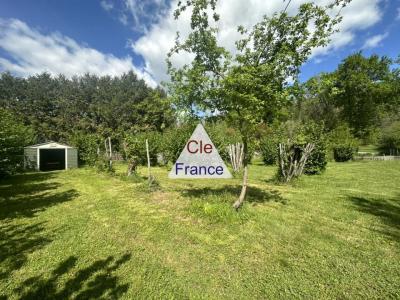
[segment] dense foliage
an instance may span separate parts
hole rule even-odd
[[[24,78],[14,77],[7,72],[0,75],[0,107],[6,108],[21,116],[25,124],[31,125],[37,135],[38,142],[49,140],[64,142],[70,142],[69,138],[79,132],[86,134],[96,134],[105,138],[112,135],[117,147],[123,133],[150,130],[160,131],[174,122],[172,110],[165,93],[159,89],[150,89],[143,80],[139,80],[133,71],[118,77],[87,75],[70,79],[63,76],[53,77],[46,73]]]
[[[329,134],[329,147],[332,151],[334,160],[338,162],[344,162],[353,159],[354,154],[358,148],[358,141],[354,137],[351,132],[350,128],[346,125],[340,125],[331,132]]]
[[[323,125],[328,133],[343,124],[348,124],[352,134],[366,144],[376,143],[380,129],[389,114],[393,120],[400,119],[399,106],[400,108],[399,84],[400,80],[399,69],[395,67],[392,60],[385,56],[380,57],[376,55],[365,57],[359,52],[344,59],[335,71],[331,73],[323,73],[310,79],[300,87],[300,91],[293,107],[294,115],[303,120],[312,120]]]
[[[276,136],[272,134],[268,134],[261,139],[260,144],[260,150],[264,164],[268,165],[272,165],[276,164],[278,156],[278,141],[276,140]]]
[[[147,164],[147,160],[146,139],[148,143],[150,160],[152,165],[156,165],[158,163],[157,159],[157,155],[162,152],[163,142],[161,133],[154,131],[144,132],[136,134],[127,135],[124,139],[124,154],[128,160],[133,161],[137,164]]]
[[[21,119],[11,112],[7,110],[0,108],[0,177],[12,174],[23,168],[23,147],[30,144],[34,139],[34,134],[31,128],[23,124]]]
[[[79,149],[78,154],[79,164],[85,164],[93,166],[96,162],[98,158],[102,141],[99,135],[92,133],[86,133],[78,131],[71,134],[68,139],[72,145]]]
[[[176,161],[192,133],[195,128],[196,124],[195,122],[191,122],[183,125],[170,128],[164,132],[163,139],[162,153],[166,161],[173,163]]]
[[[382,133],[380,138],[379,141],[379,147],[382,152],[386,154],[395,155],[400,155],[400,121],[395,121],[382,129]]]

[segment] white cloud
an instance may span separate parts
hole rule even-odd
[[[119,16],[119,20],[123,25],[127,26],[129,24],[127,15],[123,13]]]
[[[364,49],[368,49],[373,48],[380,46],[381,42],[388,36],[388,33],[383,33],[385,34],[379,34],[371,37],[366,40],[362,48]]]
[[[145,61],[146,71],[152,74],[157,81],[168,80],[165,61],[166,55],[173,45],[176,32],[179,31],[183,37],[189,32],[190,15],[186,12],[177,22],[173,16],[173,11],[179,0],[173,0],[168,11],[163,18],[158,18],[157,22],[139,39],[132,43],[132,48],[135,53],[142,55]],[[231,51],[235,51],[235,41],[238,37],[237,26],[242,25],[250,29],[254,24],[262,19],[263,15],[270,15],[278,11],[282,10],[287,3],[280,0],[269,1],[263,0],[236,1],[228,0],[219,0],[217,10],[220,15],[219,30],[218,37],[220,44],[224,46]],[[380,0],[353,0],[347,7],[342,10],[343,20],[340,26],[340,32],[332,36],[332,40],[328,47],[315,49],[313,53],[313,57],[324,55],[349,44],[353,42],[357,31],[368,28],[377,23],[382,18],[382,13],[379,7]],[[289,13],[294,13],[300,4],[309,0],[292,0],[288,10]],[[178,64],[187,61],[188,55],[182,55],[176,58]],[[317,3],[321,4],[325,4],[331,1],[326,0],[318,0]]]
[[[113,9],[114,7],[113,3],[105,1],[106,0],[102,0],[100,3],[102,8],[106,11],[109,11]]]
[[[159,22],[160,18],[165,15],[168,11],[168,0],[123,0],[124,9],[123,13],[124,17],[121,21],[125,26],[129,22],[123,22],[129,19],[132,24],[132,29],[139,32],[147,32],[149,25]]]
[[[396,20],[400,20],[400,7],[398,8],[397,9],[397,13]]]
[[[100,75],[109,75],[114,76],[123,74],[132,70],[137,74],[138,78],[145,80],[151,86],[156,86],[156,82],[154,81],[149,73],[134,66],[131,57],[118,58],[110,54],[104,54],[95,49],[81,45],[72,39],[59,33],[53,33],[45,35],[34,29],[29,28],[24,22],[16,19],[5,20],[0,18],[0,47],[8,54],[10,60],[0,56],[0,70],[7,70],[20,76],[26,76],[46,71],[54,75],[63,74],[69,77],[89,73]]]

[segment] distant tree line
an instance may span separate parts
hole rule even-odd
[[[351,55],[343,60],[335,71],[330,73],[322,73],[310,79],[305,83],[299,86],[296,92],[296,98],[293,109],[295,117],[302,120],[313,120],[319,123],[323,123],[326,131],[331,131],[340,125],[347,124],[351,130],[352,134],[366,144],[377,143],[382,130],[390,124],[400,119],[400,69],[396,67],[398,62],[392,60],[385,56],[373,55],[365,58],[361,52]]]
[[[9,110],[21,118],[25,124],[31,126],[36,134],[37,143],[49,140],[68,142],[70,138],[80,132],[87,134],[97,134],[101,136],[111,136],[116,139],[127,132],[134,132],[150,130],[160,131],[174,123],[173,111],[164,91],[159,88],[153,89],[148,87],[143,80],[139,80],[133,72],[116,77],[91,75],[69,78],[62,75],[53,78],[48,72],[26,78],[13,77],[9,72],[0,75],[0,107]]]
[[[15,172],[22,167],[22,150],[25,145],[52,140],[68,143],[78,147],[80,162],[95,166],[100,152],[104,152],[104,140],[110,136],[115,151],[136,165],[145,163],[145,138],[150,142],[152,163],[157,163],[157,153],[163,162],[172,162],[176,159],[199,119],[198,113],[194,111],[189,113],[170,99],[161,88],[151,89],[131,72],[118,77],[87,75],[70,79],[63,76],[53,77],[46,73],[24,78],[15,77],[9,73],[1,73],[0,78],[0,139],[1,153],[0,176]],[[286,87],[279,105],[266,111],[265,118],[256,124],[254,138],[248,142],[249,157],[259,152],[266,164],[277,164],[277,143],[291,139],[299,145],[311,140],[315,147],[304,169],[305,174],[317,174],[324,170],[328,160],[346,161],[352,158],[359,144],[374,144],[380,146],[382,153],[392,154],[400,152],[400,72],[395,61],[375,55],[367,57],[358,52],[343,60],[336,70],[330,73],[322,73],[303,83],[296,82]],[[226,122],[225,114],[221,112],[206,118],[206,128],[223,158],[228,161],[227,145],[241,141],[240,133]]]
[[[15,154],[19,153],[19,161],[21,161],[22,147],[32,143],[38,143],[52,140],[71,144],[80,148],[80,156],[81,162],[93,163],[93,155],[108,136],[112,138],[114,150],[120,151],[123,139],[127,135],[147,131],[153,131],[160,132],[175,122],[174,113],[171,105],[164,91],[160,88],[153,89],[149,87],[132,72],[117,77],[90,75],[79,76],[68,78],[62,75],[55,77],[47,73],[43,73],[25,78],[16,77],[7,72],[0,75],[0,97],[1,119],[0,138],[3,144],[10,140],[9,135],[11,131],[20,136],[18,149],[13,146],[13,150],[3,154],[2,160],[6,164],[16,166]],[[22,132],[30,132],[30,136],[24,139]],[[5,151],[6,147],[1,150]]]

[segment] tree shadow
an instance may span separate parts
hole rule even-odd
[[[386,226],[382,230],[378,231],[389,236],[395,240],[400,242],[400,196],[390,199],[377,198],[373,198],[349,196],[349,200],[362,212],[370,214],[379,217]]]
[[[47,244],[51,242],[50,238],[43,235],[45,228],[43,222],[30,225],[18,224],[0,224],[0,263],[1,267],[0,272],[0,279],[8,277],[10,273],[22,267],[26,261],[29,254],[43,247]]]
[[[34,219],[28,221],[24,218],[33,218],[38,213],[52,206],[74,199],[79,194],[73,189],[67,191],[55,193],[50,192],[61,184],[54,182],[41,182],[49,179],[53,177],[54,173],[29,173],[13,176],[0,182],[0,279],[11,276],[11,273],[21,268],[27,260],[28,255],[42,248],[52,241],[55,232],[46,229],[45,222],[39,222]]]
[[[25,217],[33,217],[36,213],[54,205],[71,200],[79,194],[73,188],[67,191],[56,193],[49,192],[61,186],[61,184],[56,182],[42,182],[50,179],[54,177],[54,173],[28,173],[13,176],[6,180],[0,181],[0,207],[2,207],[0,214],[0,220],[12,218]]]
[[[72,189],[62,192],[56,194],[47,192],[35,195],[21,195],[15,199],[7,198],[0,198],[0,206],[3,208],[0,212],[0,220],[5,219],[25,217],[26,218],[30,217],[34,217],[37,213],[46,209],[52,206],[65,202],[69,201],[75,198],[79,195],[77,191]]]
[[[225,194],[229,194],[232,198],[238,197],[241,191],[241,185],[225,185],[225,186],[218,188],[205,187],[201,188],[197,188],[185,189],[181,191],[181,194],[186,197],[192,197],[199,198],[197,197],[216,196],[221,196]],[[247,188],[246,201],[250,203],[257,204],[268,202],[278,202],[284,204],[288,202],[281,196],[279,191],[273,190],[267,191],[254,186],[248,186]]]
[[[40,190],[40,186],[37,185],[38,182],[42,182],[54,178],[55,174],[54,172],[47,172],[43,173],[39,172],[35,172],[33,173],[27,173],[14,175],[0,180],[0,193],[3,197],[7,197],[30,193]]]
[[[35,276],[28,279],[23,282],[20,287],[13,290],[18,294],[20,299],[90,299],[118,299],[129,289],[129,284],[119,284],[119,279],[114,272],[122,265],[131,259],[131,254],[125,254],[117,259],[112,256],[95,261],[90,266],[75,271],[78,258],[74,256],[69,257],[59,264],[57,268],[52,272],[50,276]],[[60,289],[62,276],[68,273],[69,279],[63,283]]]

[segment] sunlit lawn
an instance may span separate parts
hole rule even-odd
[[[87,168],[66,171],[18,175],[0,183],[0,299],[47,299],[124,298],[128,299],[175,298],[247,299],[306,298],[400,298],[400,161],[370,161],[337,164],[330,163],[326,172],[319,176],[306,176],[292,185],[277,185],[272,179],[276,168],[251,165],[249,194],[245,206],[237,213],[230,208],[240,190],[240,180],[168,180],[166,168],[153,168],[153,173],[160,184],[160,190],[148,192],[145,178],[126,179],[121,176],[126,166],[117,165],[117,175],[112,177]],[[143,168],[139,173],[144,177],[148,171]]]

